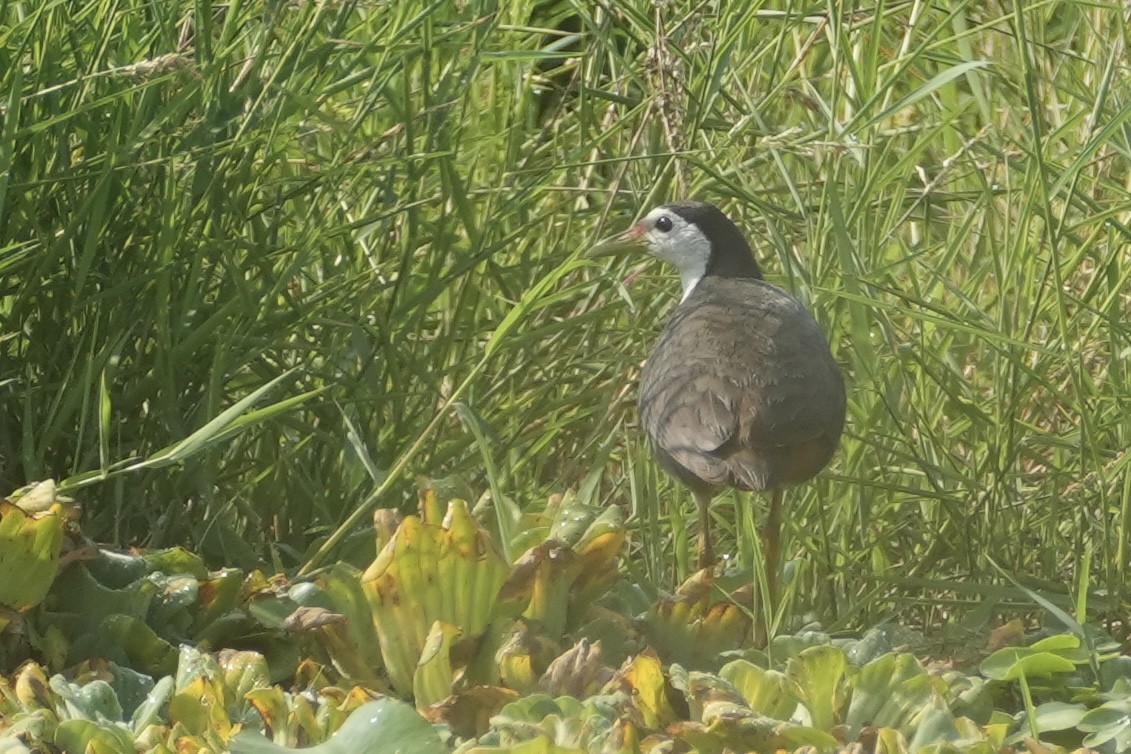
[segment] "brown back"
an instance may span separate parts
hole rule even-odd
[[[687,300],[680,304],[661,334],[643,370],[639,402],[640,422],[664,468],[694,490],[712,493],[729,486],[753,490],[767,490],[800,483],[814,476],[831,458],[843,429],[846,409],[844,383],[825,338],[811,315],[788,293],[763,281],[747,278],[723,278],[709,275],[701,280]]]

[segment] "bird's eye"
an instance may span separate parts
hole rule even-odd
[[[667,215],[662,215],[654,222],[654,227],[661,232],[666,233],[672,230],[673,226],[672,220]]]

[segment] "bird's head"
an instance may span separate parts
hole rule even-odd
[[[644,252],[671,264],[679,270],[685,299],[705,275],[763,278],[750,247],[736,226],[715,206],[707,203],[686,201],[666,204],[655,208],[628,229],[596,244],[586,256],[597,257]]]

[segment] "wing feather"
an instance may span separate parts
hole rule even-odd
[[[844,384],[824,337],[813,318],[789,294],[760,280],[707,278],[701,281],[692,295],[677,310],[662,333],[641,375],[640,422],[665,468],[690,486],[714,489],[729,485],[752,489],[766,489],[808,478],[827,462],[842,430],[845,410]]]

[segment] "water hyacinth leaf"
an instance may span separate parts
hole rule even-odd
[[[850,641],[845,648],[846,655],[851,665],[862,666],[892,651],[894,635],[899,632],[899,626],[881,625],[870,629],[858,640]]]
[[[541,734],[537,737],[514,744],[499,746],[476,746],[466,750],[461,754],[589,754],[586,750],[570,747],[564,747],[557,745],[547,734]]]
[[[994,723],[981,727],[981,733],[989,747],[991,752],[1002,752],[1004,749],[1010,728],[1010,723]],[[976,725],[968,718],[959,718],[960,728],[964,725]],[[963,731],[966,738],[973,738],[970,734],[965,731]]]
[[[798,657],[806,648],[828,645],[832,642],[831,637],[826,633],[819,631],[803,631],[794,635],[782,635],[776,636],[772,639],[768,653],[772,657],[781,659]]]
[[[581,568],[574,589],[573,601],[577,604],[586,604],[604,594],[620,576],[616,561],[627,537],[623,526],[623,515],[619,506],[609,506],[591,523],[573,549],[580,556]]]
[[[495,659],[500,677],[505,685],[522,693],[528,693],[534,690],[538,679],[554,658],[560,654],[561,648],[554,642],[542,634],[531,629],[530,624],[525,621],[520,620],[510,624],[509,632],[495,653]]]
[[[186,685],[178,689],[169,703],[167,714],[170,723],[182,725],[190,735],[200,735],[210,732],[226,738],[231,733],[233,722],[226,711],[224,687],[215,677],[202,675],[195,678]]]
[[[583,638],[570,649],[552,661],[538,682],[538,686],[542,691],[557,696],[571,696],[577,698],[584,698],[597,692],[613,675],[613,670],[604,664],[601,641],[591,642]]]
[[[520,693],[528,693],[535,688],[537,677],[534,667],[533,657],[530,648],[523,643],[517,634],[512,634],[511,638],[499,649],[496,655],[501,680],[506,687],[513,689]]]
[[[240,699],[253,689],[270,685],[271,679],[267,663],[263,656],[257,652],[230,650],[221,650],[218,656],[218,661],[222,674],[221,679],[224,686],[229,692],[229,698]]]
[[[551,747],[550,751],[607,751],[605,744],[612,739],[617,730],[618,710],[606,698],[598,697],[584,702],[568,697],[551,698],[547,695],[533,694],[505,706],[492,721],[494,729],[482,743],[500,744],[500,749],[477,747],[470,751],[511,751],[513,747],[529,745],[531,741],[541,740]]]
[[[495,686],[501,683],[500,667],[496,660],[497,654],[511,635],[515,620],[504,618],[492,621],[479,636],[466,638],[464,642],[475,643],[474,651],[467,652],[468,658],[463,671],[464,681],[470,685],[478,685]]]
[[[734,686],[717,676],[693,670],[687,674],[685,691],[693,724],[680,727],[680,737],[700,749],[721,747],[725,750],[746,751],[774,751],[785,748],[791,743],[797,746],[808,745],[823,748],[835,747],[837,740],[827,733],[803,726],[791,726],[778,719],[756,712],[747,705],[743,696]],[[695,721],[701,723],[702,727],[696,726]]]
[[[431,723],[447,725],[456,736],[465,739],[471,739],[485,734],[490,728],[491,718],[502,710],[508,704],[519,698],[519,694],[515,690],[494,686],[479,685],[468,688],[450,696],[438,703],[419,710]]]
[[[603,513],[611,508],[600,508],[585,504],[574,491],[568,491],[560,500],[559,504],[555,506],[553,518],[546,540],[553,540],[572,548],[580,542],[599,513]]]
[[[573,551],[557,542],[550,540],[535,548],[527,554],[533,558],[534,575],[531,581],[530,600],[523,616],[540,624],[549,636],[560,636],[565,632],[569,615],[570,594],[575,581],[581,572],[582,562]]]
[[[485,534],[476,523],[462,500],[452,500],[443,525],[425,523],[415,516],[407,516],[373,563],[362,576],[362,589],[367,599],[384,661],[394,688],[403,696],[411,696],[413,676],[433,623],[438,620],[456,626],[466,635],[477,635],[486,628],[500,588],[506,577],[507,567]]]
[[[121,709],[122,719],[131,718],[135,715],[137,708],[147,702],[154,690],[155,683],[152,677],[146,674],[140,673],[112,662],[99,662],[90,666],[81,666],[69,675],[77,683],[82,683],[92,676],[109,684]]]
[[[319,575],[318,581],[335,610],[346,618],[346,629],[349,639],[343,646],[332,646],[329,651],[334,660],[348,669],[349,674],[355,678],[364,679],[375,675],[375,671],[383,666],[379,645],[379,640],[365,594],[360,582],[360,571],[347,564],[340,563]]]
[[[195,680],[203,677],[210,678],[219,675],[219,664],[211,654],[195,647],[186,644],[181,646],[175,676],[175,690],[180,692]]]
[[[154,684],[150,691],[132,713],[130,721],[130,729],[137,735],[148,726],[156,724],[166,703],[172,696],[174,689],[174,679],[169,676],[164,676]]]
[[[875,751],[879,754],[909,754],[909,749],[906,737],[898,731],[890,728],[881,728],[876,731],[876,744]]]
[[[1006,647],[995,652],[983,661],[980,667],[982,674],[994,680],[1005,681],[1017,680],[1023,674],[1028,678],[1047,678],[1059,673],[1069,673],[1075,670],[1076,664],[1062,655],[1049,652],[1036,651],[1028,647]]]
[[[774,732],[776,739],[789,744],[789,748],[795,751],[804,750],[832,751],[841,748],[841,744],[836,737],[827,732],[803,725],[789,724],[783,724],[774,720],[775,725]],[[775,752],[785,747],[780,746],[774,748]],[[761,751],[766,749],[757,749]]]
[[[451,659],[451,652],[453,644],[462,633],[459,627],[443,621],[434,621],[414,674],[413,685],[414,699],[418,707],[425,707],[436,703],[449,696],[455,675]]]
[[[789,720],[800,701],[794,693],[791,681],[785,674],[778,671],[763,669],[746,660],[735,660],[724,666],[720,672],[720,676],[735,687],[743,696],[747,703],[753,711],[779,720]]]
[[[1107,702],[1083,715],[1076,726],[1079,730],[1088,734],[1084,739],[1083,744],[1091,749],[1114,741],[1114,751],[1125,751],[1131,748],[1131,697]]]
[[[1121,693],[1131,697],[1131,656],[1123,655],[1109,659],[1100,666],[1099,682],[1102,688],[1113,693]]]
[[[951,708],[957,716],[970,718],[984,725],[989,721],[994,711],[994,682],[983,677],[966,675],[958,671],[949,671],[940,676],[947,686],[945,694]]]
[[[275,733],[275,739],[284,738],[283,743],[288,743],[286,736],[289,730],[288,722],[289,712],[286,696],[280,687],[273,686],[264,688],[257,688],[247,693],[244,698],[255,710],[268,728]]]
[[[942,700],[936,697],[932,704],[919,712],[920,718],[913,736],[909,737],[909,750],[918,751],[929,745],[936,745],[942,743],[953,743],[961,738],[953,716]]]
[[[140,556],[149,571],[170,574],[185,574],[193,576],[200,581],[204,581],[211,575],[201,556],[183,547],[170,547]]]
[[[55,581],[47,607],[56,612],[52,616],[61,629],[73,636],[80,637],[98,627],[107,616],[116,614],[144,619],[160,588],[146,576],[119,588],[112,588],[101,584],[82,564],[75,564],[63,571]]]
[[[850,737],[855,738],[864,726],[898,729],[908,737],[913,736],[917,716],[925,706],[946,689],[945,683],[931,676],[914,655],[901,653],[884,655],[865,665],[854,678],[845,723],[850,726]]]
[[[650,606],[641,624],[646,640],[667,660],[693,668],[711,670],[718,668],[725,652],[741,648],[751,626],[747,609],[731,600],[712,601],[718,594],[713,575],[706,569],[695,573],[681,585],[672,596],[660,598]]]
[[[41,708],[54,709],[49,680],[43,668],[36,663],[30,662],[24,664],[15,677],[14,687],[16,702],[27,711]]]
[[[1056,701],[1052,701],[1038,705],[1036,709],[1035,721],[1037,730],[1042,733],[1047,732],[1065,730],[1076,728],[1089,711],[1083,704],[1072,704]]]
[[[40,654],[42,662],[49,667],[60,668],[67,666],[67,658],[70,652],[70,638],[57,626],[52,624],[47,626],[45,631],[36,639],[35,643]],[[1,614],[4,609],[0,609]]]
[[[153,625],[163,627],[170,632],[182,634],[188,631],[195,621],[198,613],[200,583],[196,577],[183,574],[174,575],[154,574],[149,577],[159,588],[146,620]]]
[[[314,741],[321,740],[327,733],[320,722],[312,699],[304,695],[294,695],[289,698],[291,710],[288,720],[288,724],[292,729],[292,734],[302,741]]]
[[[64,515],[61,505],[53,504],[48,512],[32,514],[4,500],[0,500],[0,572],[5,576],[0,581],[0,607],[23,611],[40,604],[45,598],[55,579],[63,538]],[[0,616],[0,630],[5,626]]]
[[[434,618],[455,624],[468,635],[478,634],[485,628],[493,616],[493,608],[496,597],[506,577],[506,564],[489,537],[472,516],[466,502],[457,499],[450,502],[442,524],[445,535],[441,538],[438,568],[440,583],[446,589],[439,607],[448,613]]]
[[[229,744],[232,754],[288,754],[292,752],[303,752],[307,754],[446,754],[448,750],[432,726],[410,704],[387,697],[367,703],[355,710],[335,733],[324,743],[311,747],[291,748],[274,743],[258,732],[244,730],[232,738]]]
[[[619,505],[606,505],[600,508],[596,518],[586,527],[585,532],[573,547],[578,554],[583,555],[589,552],[602,552],[608,554],[617,552],[620,547],[614,547],[613,543],[618,538],[623,542],[624,526],[624,513]]]
[[[1073,634],[1056,634],[1058,635],[1049,636],[1035,642],[1028,647],[1034,652],[1049,652],[1060,653],[1079,648],[1081,644],[1080,638]]]
[[[507,704],[499,714],[500,720],[509,724],[538,722],[549,716],[561,715],[562,711],[557,700],[549,695],[540,693],[536,693],[516,699],[513,703]]]
[[[751,601],[752,591],[747,588],[733,594],[725,601],[716,602],[709,607],[699,623],[699,641],[708,646],[731,648],[740,648],[750,631],[751,625],[749,606]]]
[[[622,691],[632,698],[645,728],[657,728],[679,719],[672,707],[668,697],[669,684],[662,670],[660,659],[654,652],[648,649],[627,661],[609,682],[607,689]]]
[[[155,675],[171,674],[176,667],[178,653],[176,648],[159,636],[146,622],[132,616],[116,614],[107,616],[95,630],[86,636],[86,641],[77,642],[72,646],[71,659],[86,659],[92,657],[105,657],[122,660],[127,666]]]
[[[71,719],[63,721],[56,727],[53,742],[56,747],[65,752],[94,752],[98,754],[133,754],[136,750],[133,739],[127,730],[111,723],[103,723],[85,719]]]
[[[516,617],[524,614],[529,610],[536,587],[536,582],[544,562],[550,555],[551,551],[568,552],[564,546],[554,540],[547,540],[527,550],[514,562],[506,579],[497,596],[497,603],[494,611],[496,618],[507,617]]]
[[[750,714],[749,710],[741,707],[732,708],[726,705],[719,705],[719,714],[710,716],[703,723],[683,722],[669,726],[666,730],[674,739],[700,752],[717,752],[721,754],[731,751],[771,752],[789,749],[790,740],[782,734],[782,730],[788,727],[775,720]],[[818,735],[817,743],[827,749],[836,746],[836,740],[827,734],[822,734],[811,729],[802,729]],[[815,745],[806,740],[795,742],[799,745]]]
[[[815,646],[804,650],[796,657],[788,660],[786,673],[794,683],[795,692],[809,713],[812,727],[822,731],[830,731],[836,721],[844,699],[841,685],[847,666],[846,656],[841,649],[831,646]]]
[[[601,605],[590,604],[584,614],[589,620],[579,625],[574,633],[579,636],[587,638],[591,643],[600,642],[603,655],[611,666],[617,666],[631,655],[635,654],[643,649],[643,642],[638,625],[627,615]]]
[[[82,685],[69,682],[60,675],[54,675],[49,682],[51,691],[63,702],[67,716],[97,720],[98,719],[119,720],[123,718],[122,708],[110,684],[100,678]]]
[[[679,750],[688,750],[696,752],[704,752],[708,754],[725,754],[725,745],[721,738],[708,730],[706,725],[692,721],[678,721],[666,727],[663,735],[653,735],[649,741],[654,747],[671,746],[671,741],[679,742]]]
[[[224,569],[201,580],[198,592],[197,626],[203,629],[233,610],[239,605],[245,578],[244,572],[239,569]]]
[[[13,710],[6,710],[0,707],[0,712],[6,716],[1,718],[5,723],[0,736],[0,752],[7,746],[11,746],[13,751],[30,752],[32,750],[21,746],[25,742],[51,741],[58,720],[52,711],[40,708],[27,711],[17,708]]]
[[[1089,648],[1083,644],[1080,637],[1074,634],[1058,634],[1036,641],[1027,648],[1034,652],[1048,652],[1064,658],[1076,664],[1083,664],[1089,661]]]

